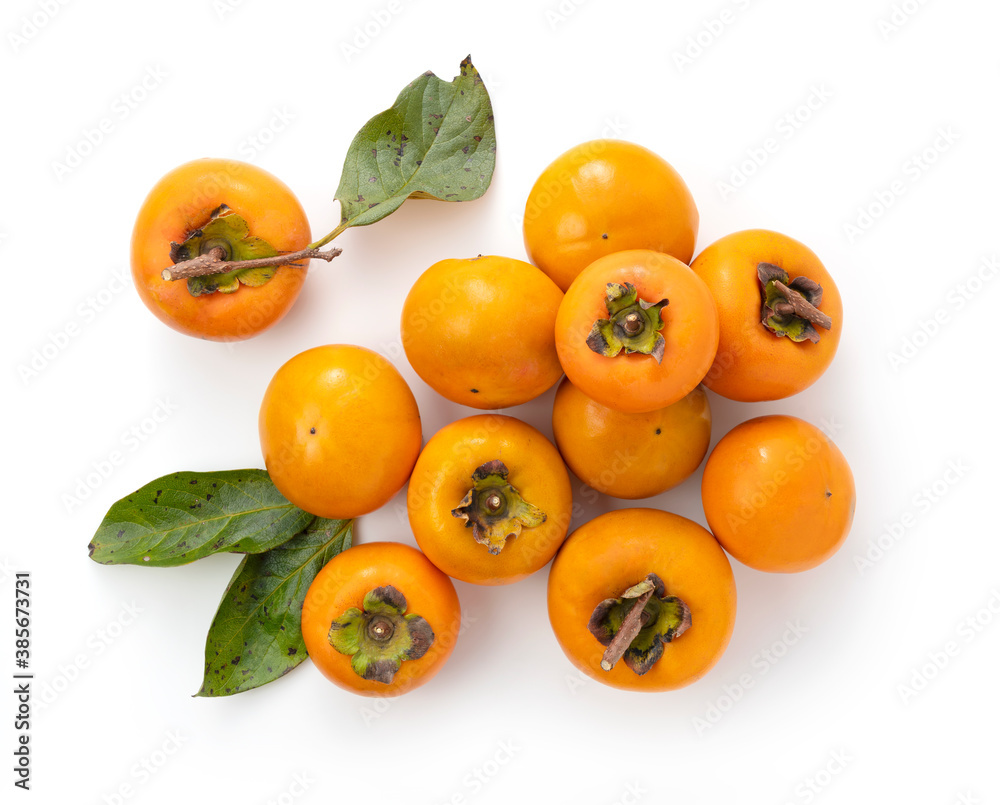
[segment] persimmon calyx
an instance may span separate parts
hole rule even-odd
[[[194,296],[216,293],[234,293],[242,285],[253,287],[264,285],[274,276],[278,267],[284,265],[304,266],[309,259],[316,258],[330,261],[341,253],[340,249],[331,249],[325,252],[312,247],[293,253],[280,253],[265,240],[251,235],[246,220],[224,204],[212,211],[209,223],[189,233],[182,243],[171,242],[170,258],[174,265],[161,271],[161,276],[165,281],[187,280],[188,291]]]
[[[639,299],[635,285],[629,284],[608,283],[606,287],[605,302],[609,318],[596,320],[585,342],[591,350],[606,357],[615,357],[623,351],[627,354],[636,353],[651,355],[660,363],[665,351],[665,339],[660,332],[665,324],[660,311],[668,304],[667,298],[654,303]]]
[[[546,521],[547,515],[538,507],[524,500],[518,490],[508,482],[509,469],[499,460],[493,460],[480,465],[472,475],[473,485],[458,506],[451,511],[452,515],[466,521],[466,528],[471,528],[475,541],[486,546],[492,555],[500,554],[508,538],[516,538],[524,528],[536,527]]]
[[[832,319],[818,308],[822,301],[822,286],[805,276],[798,276],[789,283],[789,275],[781,268],[768,263],[758,263],[757,272],[762,294],[761,323],[776,336],[786,336],[796,342],[808,340],[814,344],[821,339],[816,326],[829,330],[832,326]]]
[[[647,673],[663,655],[664,646],[682,635],[692,624],[690,608],[680,598],[666,594],[664,583],[655,573],[650,573],[640,582],[624,591],[619,597],[606,599],[598,604],[591,616],[588,627],[597,640],[606,647],[601,663],[602,670],[610,671],[620,659],[638,676]]]
[[[405,596],[396,587],[385,585],[369,591],[363,601],[362,609],[351,607],[331,623],[328,638],[330,645],[340,653],[350,656],[353,670],[364,679],[386,684],[390,684],[403,661],[420,659],[434,643],[435,636],[428,622],[417,614],[405,614],[407,607]]]

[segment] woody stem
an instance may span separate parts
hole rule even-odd
[[[321,259],[328,262],[341,254],[342,249],[334,248],[324,251],[311,247],[295,252],[250,260],[236,261],[224,261],[225,251],[220,247],[216,247],[203,254],[189,260],[180,262],[162,271],[161,275],[164,280],[172,281],[222,273],[238,270],[288,265],[311,259]]]
[[[830,329],[832,325],[832,319],[814,306],[799,293],[787,286],[779,280],[774,280],[774,288],[780,292],[786,301],[775,305],[773,309],[776,314],[783,315],[791,313],[817,326]]]
[[[379,643],[384,643],[391,639],[395,631],[395,624],[389,619],[383,616],[380,616],[370,621],[367,627],[367,633],[369,637]]]
[[[651,588],[635,599],[635,603],[623,620],[619,629],[603,654],[601,662],[601,668],[606,671],[610,671],[621,658],[629,647],[643,626],[643,615],[646,604],[654,593],[655,589]]]
[[[625,317],[622,326],[626,333],[630,336],[635,336],[642,330],[643,324],[641,316],[637,312],[632,312]]]

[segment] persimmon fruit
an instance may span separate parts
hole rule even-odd
[[[205,158],[186,163],[167,173],[149,192],[138,213],[131,238],[131,272],[140,299],[155,316],[175,330],[191,336],[217,341],[243,340],[259,334],[279,321],[293,305],[305,281],[308,261],[254,272],[220,286],[221,277],[212,282],[164,279],[162,272],[173,264],[221,246],[230,260],[299,252],[311,243],[310,228],[302,205],[284,182],[257,166],[235,160]]]
[[[545,274],[526,262],[501,256],[481,256],[469,259],[447,259],[434,264],[417,279],[407,295],[401,314],[401,338],[408,360],[419,376],[438,393],[454,402],[480,409],[506,408],[530,401],[554,385],[562,374],[554,342],[554,320],[564,294]]]
[[[570,661],[583,673],[611,687],[640,691],[663,691],[683,687],[703,676],[721,657],[731,637],[736,615],[736,586],[728,558],[713,536],[697,523],[675,514],[648,507],[611,511],[583,524],[570,535],[552,563],[548,583],[548,615],[558,643]]]
[[[566,463],[582,481],[595,490],[619,499],[637,499],[651,497],[677,486],[695,472],[708,451],[711,431],[711,414],[707,395],[701,386],[667,407],[644,413],[624,413],[605,406],[589,398],[565,378],[559,386],[553,403],[552,422],[555,441]]]
[[[711,530],[730,555],[754,569],[773,572],[799,572],[816,566],[830,558],[848,537],[855,509],[856,495],[853,475],[844,454],[819,428],[794,416],[768,415],[745,421],[728,432],[711,452],[702,477],[702,503]]]
[[[370,349],[349,345],[326,345],[300,352],[278,369],[267,387],[259,412],[259,435],[265,466],[277,489],[295,505],[315,515],[335,519],[352,518],[369,512],[385,504],[403,487],[415,463],[422,441],[420,414],[410,387],[390,361]]]
[[[689,189],[675,169],[653,151],[634,143],[610,139],[599,139],[580,144],[561,155],[542,171],[526,200],[523,225],[524,241],[530,261],[547,273],[564,292],[583,269],[598,258],[623,250],[646,249],[669,254],[686,263],[692,258],[699,225],[699,213]]]
[[[777,400],[796,394],[813,384],[827,370],[835,355],[842,332],[843,310],[840,293],[830,274],[815,253],[795,239],[773,231],[754,229],[729,234],[709,246],[690,264],[693,271],[706,283],[717,303],[719,318],[719,342],[716,357],[703,382],[709,389],[732,400],[748,402]]]
[[[573,282],[560,304],[555,325],[556,347],[561,365],[573,384],[588,397],[612,409],[630,413],[649,412],[669,406],[690,393],[700,382],[712,364],[718,341],[718,319],[714,298],[705,283],[684,263],[669,255],[647,250],[631,250],[605,256],[588,265]]]
[[[407,490],[407,505],[410,525],[420,548],[435,565],[456,579],[476,584],[496,585],[514,583],[543,567],[553,556],[567,535],[572,513],[572,493],[568,473],[556,447],[535,428],[515,418],[497,414],[483,414],[457,420],[444,427],[428,440],[416,463]]]
[[[415,548],[396,542],[374,542],[354,546],[331,559],[315,577],[305,597],[302,610],[302,634],[310,658],[323,675],[342,688],[361,695],[385,697],[396,696],[415,690],[436,675],[452,652],[461,627],[461,607],[452,581]]]

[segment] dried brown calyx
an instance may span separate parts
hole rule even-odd
[[[602,669],[609,672],[620,659],[638,676],[647,673],[663,655],[665,646],[685,633],[692,623],[690,608],[680,598],[667,594],[662,580],[654,573],[650,573],[639,583],[625,590],[619,597],[607,599],[598,604],[593,612],[588,625],[589,630],[606,649],[601,662]]]
[[[486,546],[491,554],[499,554],[509,538],[516,538],[525,527],[535,527],[545,522],[546,514],[536,506],[524,500],[518,490],[508,482],[509,470],[500,460],[492,460],[481,465],[472,473],[473,484],[459,505],[452,512],[453,516],[465,520],[467,528],[471,528],[475,541]]]
[[[832,319],[818,309],[822,301],[823,290],[819,283],[801,275],[790,281],[788,273],[781,268],[768,263],[760,263],[757,267],[757,274],[761,289],[762,304],[761,311],[761,324],[777,336],[785,336],[796,342],[808,340],[816,344],[820,339],[816,326],[829,330],[832,326]]]

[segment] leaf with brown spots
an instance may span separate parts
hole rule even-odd
[[[133,564],[160,567],[182,565],[214,553],[229,552],[254,554],[266,551],[286,541],[304,529],[314,517],[297,508],[281,495],[263,469],[248,469],[214,472],[178,472],[154,480],[112,505],[89,545],[90,559],[103,564]]]
[[[355,137],[348,151],[336,197],[341,202],[341,227],[369,225],[391,214],[408,198],[413,197],[452,201],[467,201],[481,197],[491,183],[496,157],[496,138],[491,100],[480,75],[468,57],[460,64],[460,74],[449,83],[427,71],[401,91],[392,107],[370,119]]]
[[[301,631],[301,611],[306,592],[319,570],[333,557],[351,546],[353,520],[327,520],[317,517],[304,531],[280,546],[262,554],[245,556],[227,587],[206,639],[204,681],[196,696],[211,697],[230,695],[258,687],[284,675],[304,660],[307,654]]]

